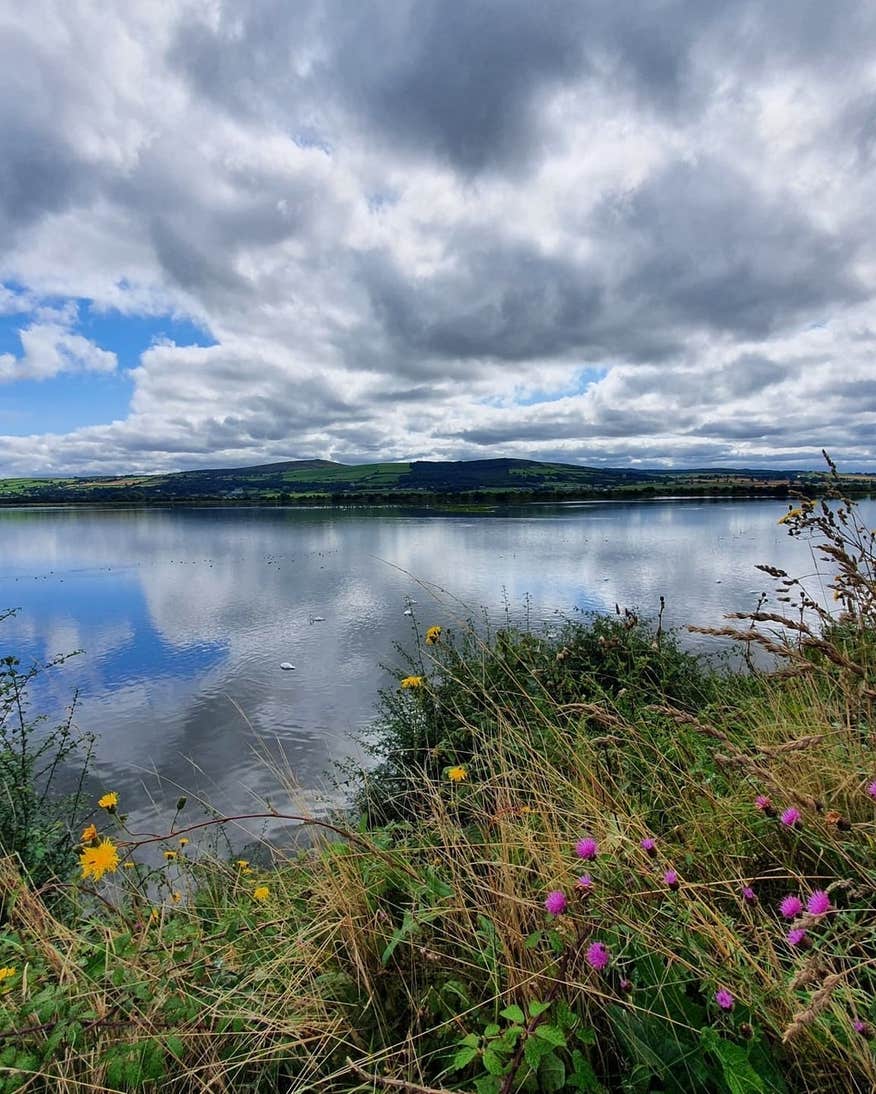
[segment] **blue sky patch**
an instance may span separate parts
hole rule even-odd
[[[158,316],[125,315],[115,310],[97,310],[86,300],[77,300],[78,318],[69,328],[70,332],[86,338],[102,349],[114,352],[118,359],[118,371],[112,374],[89,371],[59,374],[44,380],[21,380],[0,384],[0,435],[26,435],[46,433],[66,433],[81,427],[110,423],[127,417],[133,385],[128,371],[138,366],[141,354],[156,342],[171,341],[180,346],[216,344],[209,333],[188,319],[166,315]],[[22,349],[19,331],[39,321],[34,311],[0,315],[0,353],[21,357]],[[66,301],[40,300],[42,306],[60,308]]]

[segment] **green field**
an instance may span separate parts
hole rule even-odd
[[[484,501],[679,495],[684,494],[722,494],[784,496],[792,491],[819,493],[827,479],[824,473],[803,470],[781,471],[766,469],[704,469],[660,470],[595,467],[512,459],[492,459],[456,462],[422,461],[349,465],[319,460],[293,461],[243,468],[210,469],[157,475],[0,479],[0,504],[48,504],[65,503],[161,505],[191,503],[313,503],[326,500],[367,503],[399,501]],[[876,490],[876,476],[844,475],[844,488],[853,494]]]

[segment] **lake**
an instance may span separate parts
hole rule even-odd
[[[98,734],[98,786],[117,789],[139,823],[158,825],[181,791],[203,797],[225,813],[251,811],[267,798],[285,810],[291,802],[270,764],[289,769],[307,809],[332,800],[325,774],[335,760],[360,756],[355,740],[373,717],[379,690],[394,683],[387,666],[404,667],[395,645],[415,647],[415,627],[458,626],[486,609],[495,625],[507,618],[545,629],[581,611],[614,611],[615,603],[656,615],[660,594],[666,598],[668,624],[720,625],[722,612],[754,608],[759,591],[772,589],[771,581],[754,567],[764,561],[801,575],[814,569],[809,545],[776,524],[788,504],[770,500],[567,503],[454,513],[398,508],[229,508],[166,510],[0,509],[0,606],[21,609],[0,626],[0,655],[15,654],[25,661],[83,650],[43,680],[37,695],[40,708],[61,710],[79,688],[78,726]],[[876,520],[876,502],[865,501],[867,520]],[[687,637],[700,650],[715,640]]]

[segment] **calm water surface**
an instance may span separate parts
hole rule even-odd
[[[324,773],[334,760],[357,754],[354,738],[372,719],[379,690],[393,682],[384,665],[402,666],[394,645],[414,646],[414,625],[456,625],[488,608],[492,620],[523,619],[528,596],[533,627],[548,627],[577,610],[613,611],[616,602],[653,615],[663,594],[669,623],[719,624],[723,612],[754,607],[758,592],[772,585],[754,566],[764,561],[801,574],[813,570],[810,549],[775,523],[788,506],[778,501],[695,501],[572,504],[498,509],[486,515],[428,513],[402,509],[0,510],[0,606],[21,609],[0,627],[0,654],[43,659],[74,650],[84,651],[49,676],[37,697],[42,708],[61,708],[79,688],[78,726],[99,734],[99,784],[119,789],[138,821],[158,824],[183,787],[227,812],[250,810],[268,797],[283,809],[291,804],[265,757],[287,766],[311,806],[328,798]],[[861,504],[869,520],[876,520],[876,502]],[[409,597],[415,598],[412,616],[405,615]]]

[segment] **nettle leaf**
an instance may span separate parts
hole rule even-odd
[[[538,1069],[539,1089],[547,1094],[563,1090],[566,1082],[566,1073],[564,1063],[552,1052],[542,1059]]]
[[[521,1007],[515,1004],[512,1004],[503,1009],[500,1013],[502,1017],[516,1023],[525,1023],[525,1015]]]
[[[484,1068],[490,1075],[497,1076],[503,1075],[505,1070],[505,1062],[490,1048],[486,1048],[483,1053],[482,1060]]]
[[[537,1070],[541,1061],[545,1056],[553,1051],[552,1047],[548,1042],[531,1037],[525,1042],[524,1049],[524,1057],[527,1063],[533,1070]]]
[[[535,1036],[547,1042],[556,1047],[566,1047],[566,1037],[562,1030],[556,1025],[540,1025],[533,1031]]]
[[[452,1058],[450,1065],[451,1069],[455,1071],[461,1070],[467,1067],[472,1061],[478,1057],[479,1053],[478,1048],[466,1046],[458,1050]]]
[[[551,1001],[545,1002],[531,1001],[528,1008],[530,1016],[534,1018],[540,1017],[543,1014],[551,1007]]]

